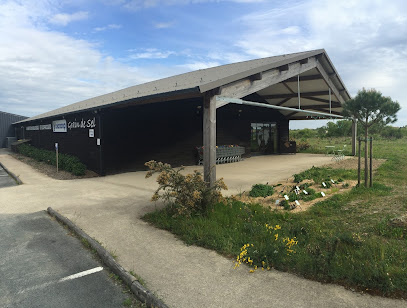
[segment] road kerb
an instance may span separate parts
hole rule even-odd
[[[6,173],[7,173],[15,180],[18,185],[24,184],[23,183],[19,178],[19,177],[15,175],[15,174],[10,171],[0,162],[0,167],[4,169]]]

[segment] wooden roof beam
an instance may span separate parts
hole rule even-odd
[[[306,116],[301,115],[297,116],[289,117],[288,120],[315,120],[317,117],[321,119],[327,119],[331,118],[328,116],[324,116],[312,115]],[[332,118],[337,119],[339,119],[333,114],[332,113]]]
[[[302,110],[307,110],[314,111],[312,110],[318,111],[322,111],[328,113],[329,113],[329,107],[313,106],[302,106]],[[337,111],[332,111],[331,109],[331,113],[337,115],[341,115],[341,113]],[[286,106],[284,107],[294,108],[294,106]]]
[[[280,72],[287,71],[289,70],[289,65],[287,64],[282,66],[281,66],[278,68]]]
[[[306,58],[304,59],[303,59],[299,61],[301,63],[299,64],[304,64],[308,63],[308,60],[310,59]]]
[[[274,105],[278,106],[281,106],[282,105],[291,99],[292,98],[286,98],[284,99],[280,102]]]
[[[271,99],[290,98],[294,98],[298,97],[298,94],[296,93],[293,93],[289,94],[282,94],[268,95],[264,95],[262,96],[266,99]],[[314,96],[318,96],[329,95],[329,91],[316,91],[312,92],[302,92],[300,93],[300,97],[304,97],[305,98]]]
[[[318,62],[316,67],[319,72],[322,76],[325,82],[331,90],[334,95],[335,95],[337,99],[341,104],[345,103],[345,101],[340,93],[338,89],[332,81],[328,74],[325,70],[320,62]]]
[[[300,82],[303,81],[310,81],[323,79],[321,75],[319,74],[315,75],[303,76],[300,76]],[[286,82],[296,82],[298,81],[297,77],[293,77],[286,80]]]
[[[288,86],[286,82],[282,82],[283,85],[288,89],[290,93],[295,94],[295,92]]]
[[[329,100],[328,99],[324,99],[316,97],[306,97],[307,100],[318,101],[316,102],[321,102],[329,104]],[[335,101],[331,101],[332,106],[337,105],[339,107],[341,107],[340,103]]]
[[[329,108],[305,108],[302,110],[310,110],[310,111],[314,110],[319,111],[323,111],[329,113]],[[341,113],[336,111],[331,111],[331,114],[336,115],[341,115]]]
[[[289,118],[293,115],[299,113],[297,112],[301,112],[300,109],[299,111],[295,111],[288,114],[284,116],[287,118]]]
[[[303,73],[312,69],[316,68],[317,62],[315,57],[310,57],[307,64],[300,64],[299,62],[295,62],[288,65],[288,71],[281,71],[277,68],[262,72],[262,79],[253,81],[250,77],[238,80],[230,83],[226,85],[222,86],[220,95],[233,98],[241,98],[264,89],[273,85],[284,81],[299,74]],[[217,108],[218,108],[229,103],[225,102],[217,102]]]
[[[302,104],[301,106],[302,110],[304,108],[309,108],[324,109],[328,109],[329,111],[329,105],[316,104],[314,105],[308,105]],[[339,108],[341,107],[338,102],[336,106],[332,105],[332,108]],[[299,106],[297,105],[293,106],[284,106],[287,107],[291,107],[296,108]]]
[[[252,81],[261,80],[262,80],[263,76],[263,72],[259,72],[259,73],[252,75],[249,77]]]

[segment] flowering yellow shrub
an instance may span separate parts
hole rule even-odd
[[[236,257],[234,269],[238,268],[240,265],[244,263],[250,266],[251,268],[249,272],[254,273],[259,267],[262,271],[266,270],[270,270],[272,266],[272,260],[269,260],[267,256],[268,255],[266,251],[262,251],[252,243],[247,243],[242,246],[240,254]],[[268,235],[271,235],[271,240],[266,240],[267,245],[267,250],[272,252],[276,257],[281,253],[288,255],[295,253],[294,247],[298,242],[295,237],[290,239],[289,237],[280,237],[278,232],[282,228],[278,225],[273,226],[265,223],[265,230]]]
[[[219,202],[223,200],[221,190],[227,188],[222,178],[216,181],[212,187],[209,187],[208,183],[204,181],[202,174],[196,170],[191,174],[184,175],[180,172],[185,168],[180,166],[177,170],[171,167],[171,165],[152,160],[144,164],[151,169],[146,173],[146,178],[150,177],[155,173],[159,173],[157,179],[159,186],[153,195],[151,200],[155,201],[162,198],[166,203],[174,205],[177,215],[190,215],[194,212],[204,212],[208,206],[210,204]]]

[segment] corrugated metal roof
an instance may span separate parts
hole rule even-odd
[[[126,101],[159,95],[163,96],[170,95],[177,92],[191,90],[202,93],[243,78],[284,65],[321,54],[327,54],[323,48],[318,50],[309,51],[258,59],[235,63],[194,71],[150,82],[130,87],[114,92],[85,100],[42,114],[32,117],[21,122],[29,121],[61,115],[69,113],[104,107]]]

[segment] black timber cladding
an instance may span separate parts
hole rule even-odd
[[[54,151],[55,149],[55,143],[58,143],[59,152],[77,156],[89,169],[100,173],[100,151],[96,140],[100,138],[99,123],[99,115],[94,112],[82,112],[63,117],[61,116],[58,117],[21,123],[16,125],[19,139],[30,139],[32,145],[36,147]],[[53,121],[59,121],[65,119],[67,126],[66,132],[54,132],[52,127]],[[93,137],[90,137],[89,130],[93,130]]]
[[[174,166],[187,165],[194,165],[197,161],[195,146],[203,146],[203,129],[202,98],[191,99],[117,108],[109,108],[96,112],[83,112],[75,114],[17,124],[19,138],[30,139],[33,146],[50,150],[54,150],[55,142],[59,143],[59,152],[75,155],[92,170],[98,173],[105,171],[109,174],[126,171],[145,170],[144,163],[150,160],[155,160],[169,163]],[[280,141],[288,139],[288,121],[277,110],[229,104],[217,110],[217,145],[234,144],[246,147],[246,156],[250,156],[251,122],[276,122]],[[55,132],[51,129],[43,129],[33,130],[31,128],[52,126],[53,121],[65,119],[68,127],[67,133]],[[89,137],[89,129],[94,129],[94,137]],[[101,153],[103,157],[103,164],[105,169],[101,171]],[[95,127],[86,127],[89,120]],[[96,143],[100,137],[102,149]],[[102,120],[100,126],[99,115]]]
[[[12,128],[12,123],[26,119],[28,117],[13,114],[0,111],[0,148],[8,147],[7,146],[7,138],[5,137],[16,137],[15,134],[15,130],[13,126]]]
[[[114,173],[126,170],[138,170],[145,169],[144,163],[150,160],[162,161],[175,166],[196,164],[196,152],[195,147],[203,145],[203,130],[202,99],[188,99],[190,100],[175,101],[122,108],[112,109],[103,113],[103,152],[107,173]],[[217,110],[217,145],[238,145],[246,147],[246,154],[250,156],[251,122],[275,122],[282,137],[288,138],[288,121],[276,110],[230,104]]]

